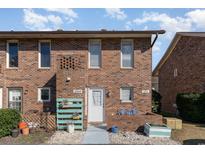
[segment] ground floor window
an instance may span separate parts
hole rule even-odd
[[[44,87],[42,88],[38,88],[38,101],[43,102],[49,102],[50,100],[50,88],[46,87],[47,88]]]
[[[19,110],[17,111],[21,111],[22,101],[22,89],[20,88],[9,88],[8,91],[9,97],[8,99],[9,103],[8,101],[9,108]]]
[[[131,87],[122,87],[120,90],[120,98],[121,102],[132,102],[133,98],[133,88]]]

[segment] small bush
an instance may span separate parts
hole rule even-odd
[[[161,103],[160,100],[161,102],[161,97],[160,93],[156,92],[158,91],[152,90],[152,112],[156,113],[160,113],[161,111]]]
[[[20,113],[16,110],[12,109],[0,109],[0,137],[6,136],[11,134],[11,130],[18,127],[18,123],[21,121],[21,117]]]
[[[205,122],[205,93],[198,94],[196,93],[181,93],[183,94],[178,94],[176,98],[176,102],[179,113],[180,116],[185,120],[193,122]]]

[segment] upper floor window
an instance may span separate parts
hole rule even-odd
[[[89,67],[92,68],[100,68],[101,66],[101,41],[99,40],[89,40]]]
[[[121,43],[121,67],[124,68],[132,68],[133,66],[133,40],[122,40]]]
[[[18,42],[16,41],[9,41],[7,44],[7,67],[9,68],[18,67]]]
[[[42,68],[49,68],[50,66],[50,57],[51,45],[50,41],[40,41],[39,44],[39,50],[40,48],[39,53],[39,67]]]

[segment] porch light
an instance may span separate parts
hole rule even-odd
[[[69,77],[67,77],[66,80],[66,82],[70,82],[71,78]]]

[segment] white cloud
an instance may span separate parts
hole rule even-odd
[[[23,10],[24,14],[24,23],[26,27],[32,30],[49,30],[51,29],[45,27],[46,23],[48,23],[48,19],[45,17],[39,14],[37,14],[31,9],[25,9]]]
[[[127,30],[131,30],[132,23],[133,22],[129,21],[127,23],[126,21],[125,28]]]
[[[61,18],[61,17],[53,15],[50,15],[44,16],[33,11],[35,10],[31,9],[24,9],[23,12],[24,12],[24,16],[23,21],[25,25],[25,27],[31,30],[38,30],[45,31],[52,30],[56,30],[61,27],[61,26],[63,23],[62,19]]]
[[[118,8],[109,8],[105,9],[105,10],[108,16],[110,16],[112,18],[119,20],[123,20],[128,16],[124,13],[125,12]]]
[[[61,27],[59,26],[63,24],[63,23],[62,19],[58,16],[52,15],[48,15],[47,17],[49,21],[53,23],[55,25],[57,26],[55,27]]]
[[[171,38],[175,32],[180,31],[190,31],[192,28],[192,22],[190,18],[176,17],[171,17],[168,15],[164,13],[161,14],[156,12],[145,13],[147,12],[143,13],[143,17],[141,18],[137,18],[133,20],[133,23],[138,24],[144,24],[150,22],[158,22],[161,29],[165,29],[167,32],[166,34],[167,38]]]
[[[153,51],[156,52],[160,52],[161,51],[161,47],[162,43],[161,41],[157,41],[154,45],[153,47]]]
[[[70,23],[74,22],[74,19],[78,18],[78,14],[71,9],[67,8],[46,8],[48,9],[44,9],[48,11],[48,12],[52,12],[59,13],[65,16],[65,19]]]
[[[55,30],[60,29],[64,22],[63,21],[63,20],[67,22],[67,23],[71,23],[79,16],[71,9],[59,9],[51,8],[49,9],[45,9],[47,14],[45,15],[43,15],[34,11],[33,9],[23,9],[24,15],[23,21],[26,28],[30,29],[31,30],[43,30],[41,31],[50,30]],[[59,15],[56,15],[57,14]]]
[[[185,14],[186,17],[190,18],[191,21],[195,24],[197,24],[195,25],[199,28],[203,28],[204,30],[205,26],[205,10],[195,9],[197,10],[191,11]]]
[[[137,18],[131,21],[128,21],[125,25],[125,29],[129,28],[134,25],[144,25],[144,27],[148,26],[144,24],[152,24],[152,22],[159,24],[159,28],[161,29],[165,29],[166,31],[166,35],[165,33],[166,38],[171,39],[174,34],[179,31],[192,31],[197,30],[197,28],[205,29],[205,10],[203,9],[198,9],[188,12],[183,16],[172,17],[165,13],[151,12],[144,12],[141,18]],[[151,27],[150,25],[149,28]]]

